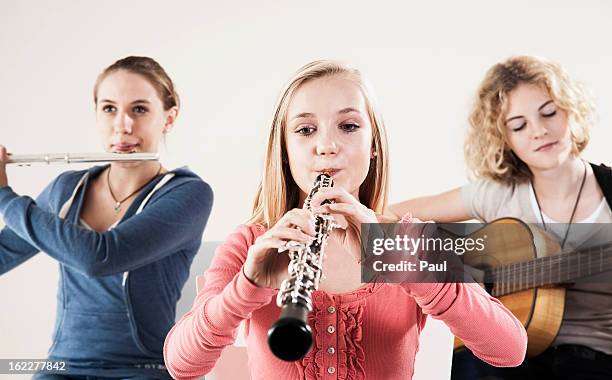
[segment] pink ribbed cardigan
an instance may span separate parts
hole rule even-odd
[[[266,230],[261,225],[240,226],[217,250],[206,276],[205,284],[198,294],[191,310],[181,318],[167,336],[164,347],[164,357],[169,372],[177,379],[196,379],[211,371],[224,348],[235,341],[238,327],[241,321],[246,320],[247,348],[252,379],[280,380],[291,379],[386,379],[412,379],[415,356],[419,346],[419,335],[424,326],[427,315],[442,321],[481,359],[495,366],[516,366],[522,362],[526,353],[527,337],[523,326],[498,300],[490,296],[477,284],[438,283],[404,284],[369,283],[350,293],[334,294],[318,291],[313,293],[314,310],[309,314],[309,324],[313,328],[314,344],[312,349],[302,361],[286,362],[277,359],[270,351],[267,344],[267,330],[278,318],[280,311],[275,302],[277,290],[259,287],[250,282],[242,270],[249,246]]]

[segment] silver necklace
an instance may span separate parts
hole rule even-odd
[[[119,213],[121,209],[122,203],[144,188],[150,181],[156,177],[161,173],[162,166],[160,162],[159,168],[156,174],[150,179],[143,184],[138,188],[132,192],[127,196],[120,200],[118,200],[114,194],[110,184],[110,166],[107,172],[107,181],[108,189],[112,198],[115,201],[114,212]]]

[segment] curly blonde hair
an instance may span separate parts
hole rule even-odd
[[[507,129],[505,125],[509,93],[522,84],[532,84],[540,86],[547,90],[555,105],[567,113],[573,145],[572,154],[576,156],[583,151],[589,140],[589,131],[595,120],[595,107],[581,84],[572,80],[566,71],[558,64],[541,58],[526,56],[515,56],[491,67],[479,87],[469,118],[469,126],[464,147],[465,159],[472,178],[485,178],[510,184],[530,180],[531,172],[528,167],[507,145]]]

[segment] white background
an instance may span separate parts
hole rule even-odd
[[[148,55],[158,60],[176,82],[183,106],[175,130],[169,136],[163,162],[168,167],[187,165],[212,185],[216,200],[204,240],[220,240],[249,217],[255,189],[260,179],[266,137],[274,102],[283,84],[298,67],[313,59],[334,58],[352,62],[364,71],[376,90],[391,142],[391,201],[438,192],[465,183],[462,144],[469,104],[480,80],[491,65],[513,54],[533,54],[557,61],[590,89],[600,109],[600,123],[592,131],[592,140],[583,157],[596,162],[612,162],[608,147],[612,139],[611,118],[612,55],[610,45],[612,4],[605,1],[533,1],[383,2],[333,1],[243,1],[239,2],[185,1],[171,2],[131,1],[0,1],[0,142],[13,153],[94,152],[102,150],[95,127],[92,86],[101,69],[127,55]],[[0,278],[0,358],[45,358],[54,321],[57,265],[43,253]],[[18,193],[34,196],[66,166],[9,168],[9,183]]]

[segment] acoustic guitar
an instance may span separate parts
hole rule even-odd
[[[474,238],[486,236],[485,250],[464,255],[464,263],[481,271],[482,277],[478,281],[484,283],[487,290],[491,295],[497,298],[523,323],[528,335],[527,355],[530,357],[538,355],[548,348],[558,333],[564,313],[566,290],[563,286],[574,282],[578,279],[612,270],[612,244],[607,244],[596,247],[559,254],[561,248],[557,240],[538,228],[531,227],[517,218],[503,218],[492,222],[469,235]],[[464,348],[463,342],[455,337],[454,349]]]

